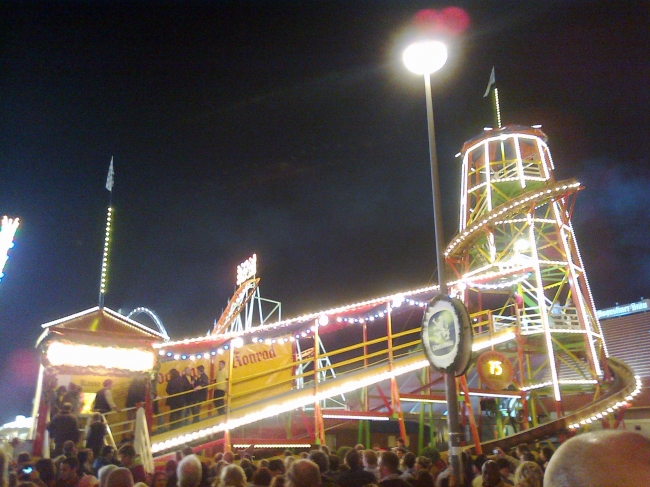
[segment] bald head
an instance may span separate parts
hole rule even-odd
[[[608,487],[612,485],[619,487],[637,487],[641,485],[647,485],[650,478],[650,440],[635,432],[609,430],[583,434],[575,437],[566,442],[556,451],[548,465],[544,478],[544,487]]]

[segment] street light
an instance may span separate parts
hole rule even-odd
[[[438,41],[426,41],[412,44],[404,51],[403,60],[409,70],[424,77],[426,98],[430,158],[435,233],[436,253],[440,294],[447,295],[448,293],[445,275],[445,264],[443,252],[443,228],[442,223],[440,190],[432,101],[430,75],[443,67],[447,59],[447,50],[445,45]],[[462,482],[463,471],[461,461],[461,451],[462,437],[460,431],[455,373],[445,373],[446,397],[448,412],[449,446],[451,465],[458,479]]]

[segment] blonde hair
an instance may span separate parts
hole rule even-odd
[[[537,463],[530,461],[525,461],[520,463],[515,472],[514,477],[514,481],[515,487],[543,487],[543,482],[544,474],[541,468]]]
[[[221,485],[225,487],[246,487],[247,482],[245,473],[241,467],[233,464],[229,464],[222,469],[220,477],[221,481]]]

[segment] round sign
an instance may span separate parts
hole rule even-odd
[[[460,300],[443,295],[438,295],[431,301],[424,315],[422,325],[422,340],[424,352],[432,367],[442,372],[453,373],[458,376],[463,375],[470,363],[472,343],[472,333],[469,315],[465,306]]]
[[[479,377],[486,387],[493,390],[504,390],[511,384],[514,376],[513,368],[509,359],[502,353],[494,351],[487,351],[480,355],[476,364]]]

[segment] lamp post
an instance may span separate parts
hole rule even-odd
[[[443,232],[439,178],[431,89],[430,75],[443,67],[447,59],[447,50],[444,44],[438,41],[426,41],[412,44],[404,51],[403,60],[406,66],[410,71],[424,76],[427,114],[430,160],[434,218],[436,253],[440,294],[448,295],[445,273],[445,264],[443,250]],[[462,482],[463,471],[461,461],[461,441],[456,382],[454,373],[445,373],[446,399],[448,408],[449,452],[451,466],[460,482]]]

